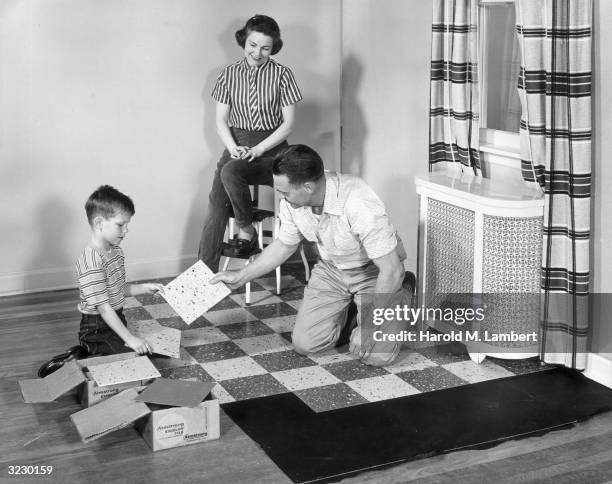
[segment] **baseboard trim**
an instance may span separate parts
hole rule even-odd
[[[74,267],[61,267],[56,268],[0,274],[0,296],[4,296],[74,288],[76,284],[74,272]],[[126,264],[126,270],[129,280],[138,280],[172,276],[177,275],[195,262],[197,258],[196,254],[190,254],[175,258],[141,260]]]
[[[593,353],[589,353],[587,359],[587,366],[584,375],[593,380],[609,388],[612,388],[612,360],[600,354]],[[608,354],[608,355],[612,358],[612,354]]]

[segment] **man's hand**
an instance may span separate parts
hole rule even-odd
[[[142,283],[141,285],[144,292],[150,294],[159,293],[163,294],[164,290],[163,289],[163,285],[159,283]]]
[[[209,280],[210,284],[215,284],[219,282],[223,282],[227,284],[231,289],[235,289],[243,285],[244,283],[242,280],[242,270],[235,270],[233,271],[227,271],[218,273]]]

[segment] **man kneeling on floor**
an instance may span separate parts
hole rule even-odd
[[[349,350],[364,363],[376,366],[388,365],[396,358],[402,345],[401,339],[392,337],[404,330],[405,320],[372,321],[373,308],[393,308],[410,305],[414,282],[413,273],[404,273],[402,262],[406,256],[402,243],[388,219],[383,202],[364,181],[354,176],[325,171],[321,158],[314,150],[304,145],[292,145],[277,156],[272,164],[274,186],[281,198],[279,207],[280,227],[278,236],[253,263],[240,270],[219,273],[211,279],[212,284],[222,280],[234,288],[274,270],[295,252],[303,238],[316,243],[320,254],[320,261],[316,264],[304,293],[304,298],[297,315],[292,337],[293,348],[300,354],[307,355],[335,347],[342,333],[350,334]],[[356,318],[349,315],[353,300],[358,310]]]

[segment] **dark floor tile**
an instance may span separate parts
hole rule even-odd
[[[154,319],[148,311],[142,307],[135,307],[133,308],[127,308],[123,309],[123,313],[127,321],[142,321]]]
[[[295,286],[293,287],[281,288],[281,293],[279,296],[282,300],[287,301],[303,300],[304,290],[304,286]]]
[[[205,327],[212,326],[211,322],[207,320],[205,316],[200,316],[195,320],[186,328],[184,329],[196,329]]]
[[[251,286],[250,290],[253,291],[261,291],[266,289],[255,281],[251,281]],[[244,294],[246,291],[246,285],[244,285],[240,287],[234,290],[233,289],[233,294]]]
[[[168,356],[156,355],[149,355],[149,358],[153,364],[157,369],[168,368],[175,368],[189,366],[193,365],[194,363],[193,359],[190,355],[186,350],[187,349],[180,347],[180,358],[173,358]]]
[[[370,366],[356,360],[350,360],[322,365],[325,369],[342,381],[349,381],[372,377],[386,375],[390,373],[383,368]]]
[[[434,391],[468,384],[468,383],[444,368],[437,366],[426,368],[422,370],[412,370],[395,374],[414,387],[422,392]]]
[[[447,343],[438,345],[415,349],[416,351],[436,363],[441,365],[456,362],[469,360],[470,358],[466,348],[463,344],[457,343]]]
[[[244,356],[247,354],[243,350],[234,343],[230,341],[224,341],[222,342],[194,346],[186,348],[189,353],[199,362],[208,362]]]
[[[545,370],[552,368],[552,365],[544,364],[541,363],[539,357],[530,358],[521,360],[507,359],[489,357],[491,361],[500,366],[517,375],[530,373]]]
[[[283,332],[279,334],[285,339],[290,342],[292,342],[292,332],[290,331],[286,332]]]
[[[284,316],[293,315],[297,314],[297,310],[285,302],[276,303],[252,306],[245,307],[247,310],[256,317],[261,320],[263,319]]]
[[[272,372],[305,367],[310,366],[315,366],[317,363],[305,356],[300,355],[292,350],[256,355],[252,357],[255,361],[268,371]]]
[[[163,326],[166,327],[182,330],[188,329],[192,329],[192,327],[184,322],[178,315],[174,317],[166,318],[161,318],[157,319],[158,323]]]
[[[344,383],[336,384],[296,391],[294,393],[312,409],[316,412],[322,412],[335,409],[348,407],[361,404],[368,403],[366,399]]]
[[[158,369],[163,378],[174,379],[187,379],[194,378],[200,381],[207,382],[211,382],[215,381],[213,377],[206,372],[199,364],[175,368],[164,368]]]
[[[269,374],[263,374],[222,381],[222,386],[226,389],[229,394],[237,400],[242,400],[290,392],[281,383]]]
[[[134,296],[142,305],[149,305],[160,304],[165,302],[164,298],[160,295],[156,293],[154,294],[145,294]]]
[[[256,336],[259,336],[267,334],[273,334],[274,332],[271,328],[260,321],[247,321],[249,322],[231,323],[233,324],[219,325],[217,328],[225,334],[231,339],[237,339]]]
[[[235,308],[240,307],[240,305],[228,296],[222,300],[211,308],[210,310],[216,310],[231,309]]]

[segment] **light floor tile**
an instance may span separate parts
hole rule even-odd
[[[129,296],[125,298],[123,307],[124,309],[138,307],[142,306],[142,304],[134,297]]]
[[[346,382],[346,384],[370,402],[383,400],[421,393],[418,390],[397,376],[393,374]]]
[[[407,348],[403,348],[394,363],[385,367],[386,370],[392,373],[398,373],[406,371],[419,370],[437,365],[435,363],[424,356]]]
[[[357,359],[358,358],[345,350],[343,351],[339,351],[335,348],[330,349],[326,350],[315,354],[309,355],[308,354],[309,358],[316,362],[317,364],[322,365],[340,362],[344,361],[348,361]]]
[[[264,368],[251,358],[246,356],[244,357],[232,358],[224,360],[202,363],[201,364],[202,368],[216,380],[220,381],[243,377],[263,374],[268,372]]]
[[[155,367],[159,369],[164,368],[174,368],[190,366],[198,363],[185,349],[181,347],[180,350],[180,357],[176,358],[154,355],[156,356],[149,356],[150,361],[151,360]]]
[[[295,315],[288,316],[284,316],[273,318],[268,318],[262,321],[265,324],[278,333],[292,332],[295,324]]]
[[[513,376],[514,374],[506,369],[486,359],[482,363],[478,364],[470,360],[446,364],[441,366],[469,383],[475,383],[503,377]]]
[[[292,300],[288,301],[284,301],[288,304],[294,308],[299,311],[299,309],[302,303],[302,300]]]
[[[341,383],[340,380],[320,366],[306,367],[272,373],[273,376],[291,391],[302,390],[309,388],[319,387],[332,384]]]
[[[175,317],[179,315],[171,308],[171,306],[166,303],[160,303],[162,304],[148,305],[146,306],[146,310],[150,313],[152,317],[156,319],[163,318]]]
[[[256,305],[276,303],[282,302],[283,300],[275,294],[271,292],[266,290],[267,291],[251,291],[250,296],[250,305]],[[234,294],[229,297],[241,306],[246,306],[246,298],[245,294]]]
[[[204,314],[204,317],[214,325],[219,325],[243,322],[256,320],[257,318],[243,308],[235,308],[231,309],[214,311],[210,311]]]
[[[214,397],[218,399],[220,404],[234,402],[235,398],[230,395],[221,384],[217,383],[211,391]]]
[[[234,340],[234,343],[240,347],[243,351],[249,355],[255,355],[279,351],[285,351],[291,349],[292,347],[283,337],[277,334],[272,334],[239,339]]]
[[[184,330],[182,333],[181,346],[188,347],[230,340],[227,336],[216,327],[203,327],[203,328]]]

